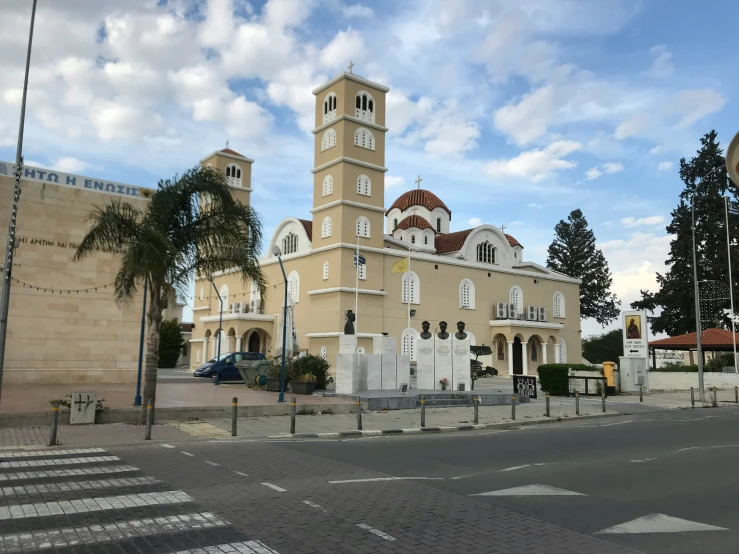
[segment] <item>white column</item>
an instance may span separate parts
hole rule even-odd
[[[222,351],[223,353],[228,352],[232,352],[231,345],[231,338],[233,338],[229,335],[225,335],[225,346],[226,347],[222,346]]]
[[[202,356],[201,363],[204,363],[208,361],[207,351],[208,341],[208,337],[204,337],[202,347]]]
[[[522,375],[528,375],[528,359],[529,355],[528,348],[528,342],[521,342],[522,354]]]
[[[561,346],[558,342],[554,344],[554,348],[555,362],[557,363],[561,363]]]
[[[542,363],[543,364],[547,364],[547,347],[546,349],[547,343],[545,342],[541,343]]]
[[[237,336],[235,339],[235,352],[240,352],[242,351],[241,344],[242,338],[241,336]]]
[[[513,346],[514,342],[512,341],[507,341],[508,347],[508,367],[509,375],[513,375]]]

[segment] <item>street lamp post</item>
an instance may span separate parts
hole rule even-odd
[[[219,300],[219,325],[217,343],[217,355],[216,360],[220,361],[221,350],[222,324],[223,304],[223,300],[211,276],[210,281],[214,289]],[[214,378],[214,385],[220,385],[220,374],[216,370]]]
[[[139,353],[136,393],[133,406],[142,406],[141,387],[143,360],[143,351],[145,330],[146,312],[147,291],[148,280],[145,280],[144,284],[143,303],[141,322]]]
[[[701,402],[705,402],[705,397],[703,367],[702,345],[700,311],[700,306],[699,287],[697,271],[695,232],[695,190],[691,197],[692,231],[692,246],[693,268],[694,286],[695,306],[697,353],[699,389],[699,398]]]
[[[286,346],[286,335],[287,327],[286,323],[287,307],[288,283],[281,257],[281,250],[276,244],[272,249],[272,253],[277,256],[283,276],[284,282],[284,293],[283,316],[282,345],[282,358],[281,367],[280,390],[278,402],[284,402],[285,380],[285,368]]]

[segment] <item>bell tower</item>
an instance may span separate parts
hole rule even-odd
[[[203,158],[200,162],[203,167],[211,167],[223,173],[235,199],[246,205],[250,205],[251,181],[251,168],[254,161],[229,148],[227,143],[227,148],[214,152]]]

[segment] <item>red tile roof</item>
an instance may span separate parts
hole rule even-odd
[[[410,228],[426,229],[430,229],[434,232],[434,229],[428,221],[422,217],[414,214],[403,219],[398,225],[396,229],[406,230]]]
[[[508,234],[504,233],[509,243],[512,247],[518,246],[522,248],[524,247],[515,239],[515,238]]]
[[[403,194],[393,203],[388,212],[395,208],[405,211],[412,206],[422,206],[431,211],[436,208],[441,208],[445,210],[451,218],[451,210],[434,194],[429,191],[421,189],[414,189]]]
[[[225,148],[225,149],[220,150],[220,153],[223,153],[241,157],[244,158],[246,157],[243,155],[229,148]]]
[[[308,239],[312,241],[312,221],[308,220],[299,219],[300,223],[302,224],[305,231],[308,237]]]
[[[459,251],[462,247],[469,234],[474,230],[472,229],[471,229],[445,234],[437,234],[435,238],[436,254],[440,254]]]
[[[702,332],[702,347],[707,350],[733,350],[732,332],[728,330],[718,329],[707,329]],[[697,333],[694,332],[672,337],[650,341],[648,346],[660,349],[668,349],[685,350],[697,347]],[[739,342],[739,332],[737,335],[737,342]]]

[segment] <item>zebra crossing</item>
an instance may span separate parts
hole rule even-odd
[[[0,453],[0,552],[11,554],[27,552],[49,552],[99,548],[114,546],[123,551],[152,551],[185,554],[237,553],[248,554],[279,554],[260,541],[249,540],[221,516],[201,509],[190,495],[180,490],[174,490],[165,483],[99,448]]]

